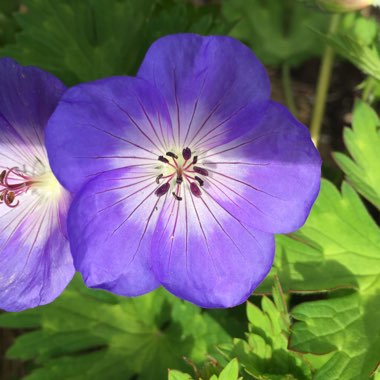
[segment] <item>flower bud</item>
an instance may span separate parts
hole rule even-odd
[[[324,10],[337,13],[340,12],[348,12],[360,10],[372,5],[376,6],[380,6],[380,0],[316,0],[317,4]]]

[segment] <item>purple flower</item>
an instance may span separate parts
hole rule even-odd
[[[0,59],[0,229],[0,308],[10,311],[16,311],[48,303],[59,295],[74,275],[74,269],[67,239],[65,235],[66,217],[70,199],[69,194],[56,180],[50,169],[44,142],[44,128],[58,101],[65,88],[56,78],[36,68],[20,66],[11,59]]]
[[[126,296],[140,295],[162,285],[172,293],[203,307],[230,307],[245,301],[270,270],[274,255],[274,233],[286,233],[296,230],[305,222],[320,187],[320,158],[305,127],[295,120],[285,108],[269,100],[270,90],[268,78],[263,67],[248,48],[234,39],[183,34],[160,38],[149,50],[136,77],[115,77],[77,86],[65,93],[47,128],[47,147],[53,170],[64,186],[73,191],[79,191],[69,213],[69,235],[75,266],[82,273],[87,286],[102,288]]]

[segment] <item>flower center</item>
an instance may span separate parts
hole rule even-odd
[[[189,147],[183,149],[181,157],[172,152],[167,152],[165,156],[159,156],[157,159],[165,164],[164,171],[155,178],[158,185],[163,179],[164,183],[160,185],[154,193],[159,197],[164,195],[171,189],[171,183],[175,181],[174,189],[171,193],[177,201],[182,201],[181,192],[181,187],[183,182],[188,182],[190,190],[193,195],[200,198],[202,194],[201,188],[204,184],[204,180],[200,177],[207,177],[209,173],[207,170],[197,165],[198,158],[195,154],[193,157]]]
[[[0,204],[4,204],[10,208],[14,208],[18,206],[20,202],[17,198],[32,188],[34,190],[41,191],[43,195],[50,197],[50,196],[59,194],[61,191],[61,186],[52,173],[49,171],[37,176],[33,176],[29,175],[15,167],[4,170],[0,173]]]

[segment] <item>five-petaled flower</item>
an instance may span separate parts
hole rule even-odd
[[[46,143],[53,171],[62,184],[77,194],[69,213],[68,231],[74,262],[88,286],[106,289],[122,295],[133,296],[143,294],[161,285],[177,296],[204,307],[230,307],[245,301],[270,270],[274,255],[274,233],[287,233],[298,229],[305,221],[319,190],[321,160],[306,128],[293,118],[285,108],[269,100],[270,92],[269,80],[263,67],[250,50],[238,41],[227,37],[205,37],[187,34],[162,37],[151,46],[136,77],[114,77],[76,86],[65,93],[47,126]]]
[[[44,128],[65,89],[62,83],[51,75],[33,67],[22,67],[12,60],[5,58],[0,60],[0,229],[0,308],[10,311],[17,311],[50,302],[59,295],[74,275],[74,269],[70,253],[66,230],[66,220],[70,199],[70,195],[58,182],[51,172],[44,143]]]

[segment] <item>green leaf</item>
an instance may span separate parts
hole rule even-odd
[[[169,375],[168,380],[193,380],[193,379],[190,375],[182,373],[178,371],[173,370],[169,370]]]
[[[371,202],[380,210],[380,138],[379,119],[375,111],[363,102],[358,101],[355,106],[353,117],[352,128],[344,128],[344,140],[348,151],[352,157],[352,159],[341,153],[335,153],[334,156],[338,164],[346,175],[349,182],[354,186],[356,190]]]
[[[196,364],[203,362],[207,354],[212,352],[214,346],[220,342],[227,342],[231,340],[221,327],[209,316],[201,314],[201,310],[170,295],[163,290],[158,290],[142,297],[136,298],[118,297],[105,292],[86,289],[79,279],[75,279],[61,296],[51,304],[34,310],[40,319],[41,329],[19,336],[6,355],[12,359],[34,360],[40,367],[33,370],[27,379],[104,379],[128,379],[131,374],[139,374],[139,380],[165,378],[168,368],[186,369],[187,366],[183,359],[184,355],[189,358]],[[20,319],[21,313],[11,314]],[[81,372],[75,371],[79,368]]]
[[[330,182],[323,180],[319,196],[304,227],[296,233],[289,236],[277,236],[277,249],[274,270],[258,292],[270,292],[273,276],[277,272],[284,290],[294,292],[318,292],[342,288],[369,289],[378,282],[380,274],[380,230],[369,214],[357,193],[347,183],[343,183],[341,194]]]
[[[227,365],[222,371],[219,376],[218,380],[238,380],[239,372],[239,365],[237,359],[234,359],[227,364]]]
[[[250,302],[247,305],[247,312],[249,323],[249,331],[245,340],[239,339],[235,339],[233,345],[222,348],[223,351],[227,353],[229,357],[236,357],[243,368],[253,379],[267,380],[294,379],[311,379],[311,369],[308,363],[301,354],[292,352],[288,350],[288,340],[290,332],[290,321],[284,296],[278,282],[273,290],[274,302],[267,297],[263,297],[261,303],[261,309]]]
[[[314,379],[319,380],[329,379],[334,380],[354,379],[359,380],[367,380],[375,370],[379,362],[380,342],[380,313],[379,304],[380,288],[377,284],[377,289],[369,293],[356,293],[342,297],[302,304],[294,309],[292,313],[295,318],[301,321],[294,325],[290,348],[303,352],[312,352],[319,355],[334,352],[326,364],[320,368]]]
[[[327,300],[306,303],[295,308],[291,314],[300,321],[292,327],[291,349],[319,355],[329,354],[316,373],[315,378],[334,380],[368,379],[376,367],[380,345],[380,314],[378,306],[380,298],[380,230],[368,213],[357,193],[347,183],[343,183],[341,194],[330,182],[323,181],[320,194],[305,226],[298,232],[290,237],[280,237],[275,267],[281,282],[287,290],[298,292],[317,292],[341,288],[352,288],[351,294],[344,294]],[[261,290],[268,290],[268,282]]]
[[[227,20],[238,22],[230,34],[248,44],[265,64],[278,65],[285,63],[292,65],[297,65],[312,56],[319,55],[323,48],[324,44],[322,39],[310,30],[310,26],[319,30],[326,30],[329,16],[310,8],[298,1],[258,0],[223,0],[222,5],[224,14]]]
[[[182,1],[176,0],[65,0],[53,2],[49,0],[24,0],[29,12],[17,14],[17,19],[22,30],[17,36],[15,44],[9,45],[0,51],[1,56],[10,56],[23,64],[34,65],[51,72],[70,85],[83,81],[88,81],[107,76],[126,74],[135,74],[150,44],[159,37],[171,33],[186,32],[190,31],[200,33],[216,33],[223,30],[217,22],[217,8],[207,11],[196,8]]]

